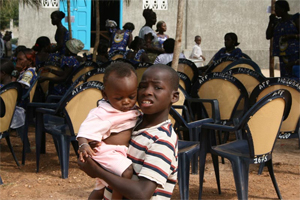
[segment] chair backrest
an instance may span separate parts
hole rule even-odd
[[[114,51],[111,53],[109,53],[109,60],[117,60],[119,58],[123,58],[124,56],[125,51],[121,51],[117,50],[118,51]]]
[[[245,87],[248,93],[249,98],[254,88],[259,84],[265,81],[266,79],[265,77],[258,72],[252,70],[247,68],[243,68],[239,67],[240,68],[236,68],[230,69],[227,71],[224,72],[227,73],[233,76],[239,80]]]
[[[247,68],[257,72],[261,74],[261,70],[259,66],[252,60],[247,59],[243,58],[241,58],[239,59],[234,61],[228,65],[221,71],[224,72],[225,72],[231,69],[238,68]]]
[[[98,100],[102,99],[102,95],[101,90],[103,89],[103,85],[101,82],[97,81],[89,81],[73,89],[73,90],[67,97],[62,105],[64,107],[64,111],[66,118],[66,120],[69,126],[71,134],[77,135],[78,132],[81,124],[84,121],[91,109],[92,109],[98,106],[97,105]]]
[[[154,64],[150,63],[144,62],[146,63],[141,62],[136,64],[135,63],[134,67],[136,70],[138,80],[138,84],[140,82],[143,74],[146,69],[152,65]]]
[[[88,81],[98,81],[103,82],[104,72],[105,72],[105,68],[101,67],[99,67],[90,71],[85,74],[85,79],[86,83]]]
[[[47,94],[49,87],[49,81],[45,81],[41,83],[40,84],[40,85],[44,94]],[[40,74],[42,76],[48,77],[51,78],[56,77],[58,76],[50,72],[45,72],[41,71]],[[46,68],[46,66],[50,68],[58,71],[62,71],[63,70],[59,67],[54,65],[45,65]]]
[[[253,159],[253,163],[265,162],[271,158],[271,154],[274,147],[275,142],[278,136],[282,122],[286,117],[290,111],[291,103],[291,96],[288,90],[281,89],[283,90],[276,90],[268,94],[261,99],[251,107],[241,120],[240,126],[244,128],[246,136],[249,145],[250,155]]]
[[[182,58],[180,58],[178,62],[178,66],[177,71],[181,72],[187,75],[193,84],[197,79],[198,75],[198,69],[194,62],[193,62],[190,60]],[[172,62],[170,62],[166,65],[172,66]]]
[[[222,72],[228,65],[232,63],[232,62],[237,60],[237,58],[229,56],[225,57],[224,57],[218,60],[210,65],[209,66],[206,71],[205,74],[208,74],[214,72]]]
[[[221,120],[230,121],[234,118],[242,116],[245,111],[247,110],[248,106],[248,95],[247,91],[241,82],[237,78],[225,73],[216,72],[203,76],[205,77],[199,77],[197,82],[194,85],[191,92],[193,97],[198,97],[201,99],[217,99],[219,103],[219,107]],[[205,104],[206,111],[209,117],[212,118],[212,107]]]
[[[291,106],[291,110],[286,120],[282,122],[281,130],[281,134],[288,133],[292,133],[299,132],[300,112],[300,83],[294,80],[288,78],[284,78],[278,77],[280,78],[271,78],[255,87],[250,97],[250,101],[249,105],[251,106],[252,105],[259,100],[269,93],[279,89],[284,89],[289,91],[291,95],[292,101]]]
[[[89,71],[90,71],[98,67],[98,64],[94,62],[90,61],[88,61],[84,63],[73,72],[72,71],[71,80],[73,82],[82,75]]]
[[[192,85],[190,78],[185,74],[183,72],[177,71],[178,74],[180,79],[179,78],[179,83],[182,88],[189,94],[190,94]]]
[[[5,107],[5,113],[3,117],[0,117],[0,133],[2,133],[6,131],[10,128],[11,120],[12,122],[13,115],[15,111],[15,108],[17,104],[20,100],[22,93],[22,87],[20,83],[16,82],[12,82],[4,86],[0,89],[0,96],[4,103]]]

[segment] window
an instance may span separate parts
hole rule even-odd
[[[40,0],[41,6],[44,8],[59,8],[59,1],[61,0]]]
[[[168,8],[167,4],[167,0],[143,0],[143,9],[147,9],[147,8],[155,10],[167,10]]]

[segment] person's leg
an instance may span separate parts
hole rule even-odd
[[[133,168],[131,164],[122,174],[122,177],[129,179],[131,179],[131,178],[133,174]],[[123,195],[122,195],[116,191],[114,190],[112,194],[112,199],[114,200],[118,200],[118,199],[122,200],[123,199]]]
[[[89,198],[87,199],[92,200],[96,200],[103,199],[104,195],[104,187],[103,189],[97,190],[93,190],[89,196]]]

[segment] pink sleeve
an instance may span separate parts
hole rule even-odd
[[[81,125],[79,131],[77,135],[77,139],[79,137],[87,138],[85,139],[95,140],[100,142],[104,139],[105,139],[110,135],[111,123],[111,122],[107,120],[103,120],[96,114],[96,110],[99,108],[94,108],[96,109],[91,110],[87,117]]]

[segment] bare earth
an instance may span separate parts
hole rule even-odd
[[[72,148],[71,150],[69,172],[69,179],[62,179],[58,159],[51,136],[47,135],[47,153],[41,155],[40,168],[40,172],[36,174],[34,128],[31,128],[30,135],[29,134],[32,152],[27,154],[26,165],[18,167],[15,163],[4,139],[1,140],[1,163],[0,174],[4,183],[0,188],[0,200],[16,199],[86,199],[92,190],[94,185],[94,181],[84,173],[78,169],[76,156]],[[277,140],[273,156],[275,174],[283,199],[300,199],[300,152],[297,139],[291,139],[287,140]],[[225,164],[220,164],[220,172],[222,195],[218,194],[210,155],[208,155],[205,176],[206,182],[204,182],[203,199],[237,199],[231,166],[229,161],[225,159]],[[249,199],[277,199],[277,196],[266,168],[262,175],[257,175],[258,165],[251,165],[250,169],[249,184]],[[198,185],[199,187],[198,175],[190,175],[190,199],[198,199]],[[18,158],[21,164],[21,156],[22,144],[20,138],[12,131],[11,140]],[[172,199],[180,199],[179,195],[178,186],[176,186]]]

